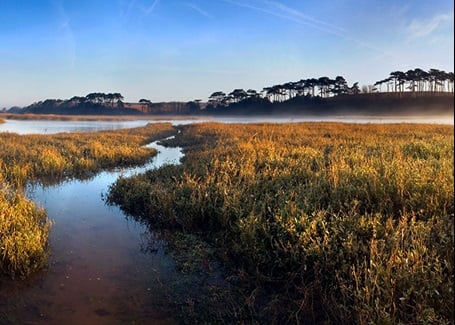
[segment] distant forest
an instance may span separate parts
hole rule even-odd
[[[77,115],[86,114],[121,114],[125,113],[134,114],[139,114],[137,110],[128,109],[124,107],[123,96],[119,93],[104,93],[97,92],[82,96],[75,96],[69,99],[64,100],[60,99],[47,99],[43,101],[36,102],[28,106],[21,108],[16,107],[9,110],[10,112],[17,113],[52,114],[73,114]]]
[[[58,114],[228,114],[270,114],[277,113],[310,114],[357,113],[362,114],[415,113],[453,113],[454,73],[435,69],[427,71],[417,68],[406,72],[398,71],[391,72],[388,77],[371,85],[359,87],[359,83],[355,82],[350,87],[344,77],[338,76],[333,79],[326,77],[312,78],[266,87],[259,91],[252,89],[235,89],[227,94],[222,91],[215,91],[209,97],[207,102],[196,100],[185,103],[179,102],[153,103],[147,99],[141,99],[136,103],[123,103],[123,96],[119,93],[91,93],[84,97],[75,96],[67,100],[49,99],[35,103],[23,108],[16,108],[8,110],[13,113]]]
[[[334,80],[328,77],[310,78],[263,88],[262,91],[237,89],[227,94],[221,91],[217,91],[211,94],[205,110],[208,112],[221,114],[226,113],[232,114],[285,113],[323,114],[344,113],[375,114],[422,113],[453,113],[454,73],[436,69],[424,70],[417,68],[406,72],[398,71],[391,72],[388,77],[371,85],[359,87],[359,83],[355,82],[350,87],[343,76],[337,76]]]
[[[372,93],[383,92],[382,86],[384,85],[384,92],[454,92],[454,73],[435,69],[431,69],[427,72],[418,68],[405,72],[397,71],[390,73],[389,77],[383,80],[377,81],[374,85],[364,86],[360,89],[357,81],[350,87],[343,76],[337,76],[334,80],[327,77],[304,79],[294,82],[289,82],[264,88],[260,93],[252,89],[246,91],[242,89],[236,89],[227,95],[221,91],[214,92],[209,98],[209,104],[215,106],[222,105],[226,106],[232,103],[236,103],[249,98],[255,98],[260,97],[272,102],[282,102],[300,96],[317,97],[324,98],[342,95],[356,95],[362,93]]]

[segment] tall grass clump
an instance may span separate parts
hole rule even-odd
[[[12,277],[20,277],[25,276],[43,266],[45,262],[47,254],[47,240],[50,228],[50,223],[44,210],[35,206],[32,202],[19,193],[11,190],[0,179],[0,271]]]
[[[453,126],[403,124],[373,125],[330,123],[266,124],[249,125],[239,124],[228,125],[207,123],[185,126],[173,142],[184,147],[186,155],[181,166],[169,166],[127,179],[122,177],[111,189],[108,200],[117,203],[127,211],[156,226],[166,227],[197,236],[216,248],[216,255],[229,272],[229,278],[237,289],[238,309],[224,312],[229,321],[335,323],[453,323],[454,196],[453,139]]]
[[[144,148],[144,144],[173,134],[175,131],[171,124],[158,124],[134,129],[85,133],[64,133],[49,135],[20,135],[12,133],[0,133],[0,272],[10,277],[25,276],[44,265],[46,257],[47,240],[51,224],[45,211],[26,198],[24,189],[27,182],[38,182],[44,184],[54,183],[75,177],[84,178],[89,177],[102,170],[135,165],[144,163],[157,152],[153,149]]]

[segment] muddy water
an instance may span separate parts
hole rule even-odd
[[[178,148],[166,148],[153,144],[161,152],[150,164],[141,168],[101,173],[89,181],[79,181],[75,180],[47,188],[37,187],[29,189],[30,197],[44,207],[54,223],[50,237],[50,255],[48,261],[48,269],[35,275],[31,279],[0,284],[0,323],[27,324],[170,324],[177,322],[172,315],[169,300],[170,293],[167,284],[178,278],[173,262],[163,251],[163,245],[146,227],[126,217],[118,208],[106,206],[102,199],[102,195],[107,192],[109,186],[121,175],[127,175],[169,163],[176,163],[182,155]]]

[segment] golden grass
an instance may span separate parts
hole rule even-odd
[[[13,278],[17,276],[24,276],[42,267],[45,263],[47,255],[47,240],[51,224],[44,210],[35,206],[32,202],[27,199],[21,194],[5,187],[5,183],[0,178],[0,186],[2,187],[0,191],[0,271],[7,274]]]
[[[404,124],[393,125],[324,123],[233,125],[208,123],[183,126],[183,131],[172,143],[184,146],[186,153],[182,166],[170,166],[128,179],[120,178],[110,191],[108,201],[118,203],[125,211],[138,216],[152,224],[173,228],[199,236],[216,247],[217,255],[224,263],[242,294],[236,298],[238,308],[223,312],[234,321],[336,323],[453,323],[453,285],[454,153],[453,126]]]
[[[79,177],[88,176],[100,170],[143,163],[156,152],[152,149],[141,146],[160,137],[164,137],[175,132],[170,124],[156,124],[140,128],[111,131],[87,133],[85,132],[52,134],[48,135],[20,135],[13,133],[0,133],[1,140],[0,147],[0,166],[6,180],[13,185],[22,185],[27,180],[34,180],[45,181],[51,179],[61,180],[67,177]]]
[[[54,183],[72,177],[88,177],[101,170],[144,163],[155,154],[155,150],[143,147],[144,144],[170,135],[176,131],[169,123],[151,125],[141,128],[124,130],[87,133],[63,133],[52,135],[20,135],[12,133],[0,133],[0,271],[10,276],[25,276],[43,265],[46,255],[46,246],[50,225],[45,212],[36,206],[24,196],[23,191],[26,182]]]

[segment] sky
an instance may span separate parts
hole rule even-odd
[[[120,92],[128,103],[144,98],[153,102],[205,100],[215,91],[230,92],[236,88],[261,90],[265,87],[308,78],[343,76],[350,84],[369,85],[388,77],[391,72],[420,68],[427,71],[432,68],[454,72],[454,5],[452,0],[279,0],[275,1],[253,0],[39,0],[0,0],[0,107],[23,106],[45,99],[66,99],[76,96],[84,96],[92,92]]]

